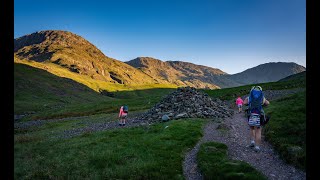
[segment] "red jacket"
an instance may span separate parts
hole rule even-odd
[[[243,104],[243,100],[240,98],[239,97],[236,101],[237,106],[238,105],[242,105]]]
[[[119,114],[119,117],[121,117],[121,115],[126,115],[128,114],[123,111],[123,106],[121,106]]]

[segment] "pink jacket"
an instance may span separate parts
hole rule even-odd
[[[242,105],[243,104],[243,100],[240,98],[239,97],[236,101],[237,106],[238,105]]]
[[[123,106],[121,106],[119,114],[119,117],[121,117],[121,115],[125,115],[128,114],[123,111]]]

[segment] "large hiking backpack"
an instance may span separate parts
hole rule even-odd
[[[128,113],[128,107],[129,106],[125,105],[123,107],[123,112]]]
[[[255,126],[260,125],[265,125],[265,115],[263,110],[262,107],[264,96],[262,90],[263,89],[259,86],[255,86],[251,89],[248,101],[248,107],[249,105],[247,112],[249,125]]]
[[[262,88],[259,86],[255,86],[251,89],[249,99],[249,113],[253,114],[251,113],[259,114],[259,115],[263,112],[262,107],[264,95],[263,96]]]

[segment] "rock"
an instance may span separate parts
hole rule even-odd
[[[175,119],[184,118],[184,117],[188,117],[188,114],[184,112],[184,113],[179,114],[175,116]]]
[[[168,115],[163,115],[162,117],[162,121],[168,121],[170,119]]]
[[[222,101],[216,98],[213,100],[206,94],[202,92],[198,91],[194,88],[188,87],[182,87],[164,97],[163,99],[152,108],[145,113],[135,118],[137,119],[146,120],[150,122],[155,122],[161,120],[164,115],[166,115],[171,119],[190,118],[188,117],[197,118],[214,118],[218,117],[222,118],[229,117],[233,114],[233,110],[231,109]]]

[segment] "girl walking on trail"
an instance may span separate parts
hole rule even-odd
[[[270,102],[265,98],[263,94],[262,89],[260,86],[255,86],[251,89],[250,94],[244,101],[244,105],[248,105],[249,109],[248,124],[250,128],[250,136],[251,142],[249,146],[250,147],[254,148],[255,151],[258,152],[260,151],[261,137],[262,125],[260,122],[260,118],[263,113],[264,115],[264,112],[262,106],[266,106],[270,104]]]
[[[243,101],[240,96],[236,99],[236,104],[238,107],[238,112],[239,114],[242,110]]]
[[[119,114],[120,121],[119,122],[119,126],[125,126],[127,115],[128,114],[127,110],[127,106],[121,106]]]

